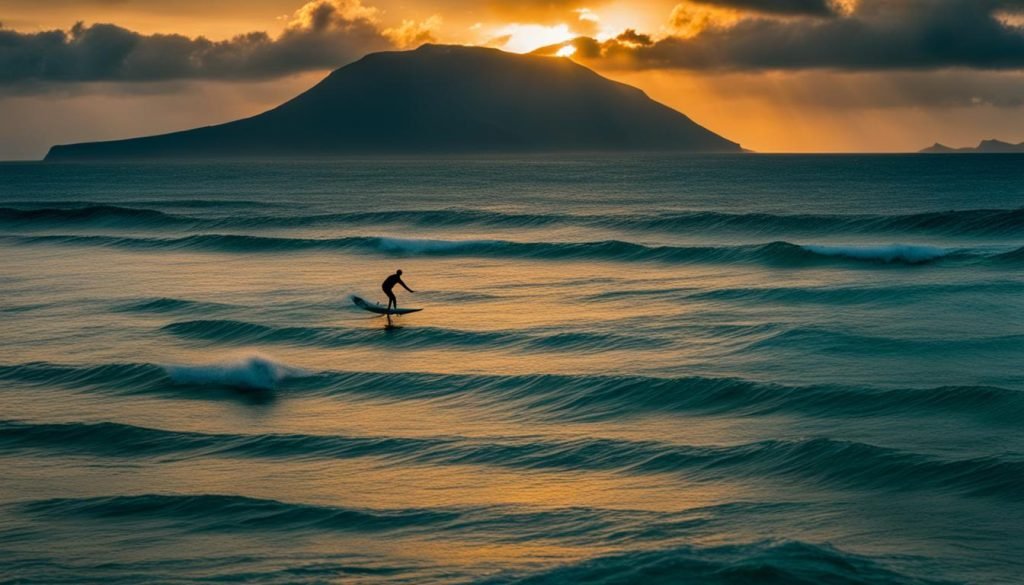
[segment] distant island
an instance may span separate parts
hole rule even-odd
[[[702,127],[681,113],[649,98],[639,89],[610,80],[566,58],[513,54],[490,48],[426,44],[416,50],[374,53],[335,71],[314,87],[280,106],[250,118],[185,131],[132,139],[53,146],[46,157],[47,161],[120,159],[277,157],[358,154],[501,153],[627,151],[742,152],[741,146]]]
[[[975,147],[954,148],[938,143],[931,146],[920,151],[921,153],[934,154],[981,153],[1024,153],[1024,142],[1017,144],[1010,143],[993,139],[991,140],[983,140]]]

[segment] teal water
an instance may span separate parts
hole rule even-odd
[[[480,158],[147,164],[0,164],[0,465],[0,580],[13,583],[899,583],[1018,583],[1024,568],[1024,193],[1021,156],[757,156]],[[379,282],[399,267],[416,294],[399,292],[400,304],[425,310],[396,319],[397,329],[351,305],[352,294],[380,301]]]

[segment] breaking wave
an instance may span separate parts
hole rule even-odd
[[[0,380],[13,383],[53,386],[93,392],[174,394],[176,390],[191,387],[205,388],[236,384],[318,395],[346,395],[410,399],[442,399],[504,405],[519,412],[560,419],[596,419],[633,416],[648,413],[690,412],[744,416],[759,416],[780,413],[797,413],[819,417],[906,416],[928,413],[983,418],[991,422],[1018,424],[1024,413],[1024,391],[986,386],[951,386],[931,388],[880,388],[835,385],[789,386],[731,378],[576,375],[493,375],[345,372],[305,372],[262,356],[210,365],[178,366],[143,364],[64,365],[41,362],[0,366]]]

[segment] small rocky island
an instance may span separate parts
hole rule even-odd
[[[983,140],[975,147],[954,148],[938,143],[919,152],[923,153],[931,154],[986,153],[1024,153],[1024,142],[1017,144],[991,139],[993,140]]]

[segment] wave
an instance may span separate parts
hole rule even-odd
[[[9,304],[0,308],[0,313],[12,313],[10,314],[29,312],[50,308],[58,305],[58,303],[50,302],[36,302],[34,303],[28,303],[17,305]]]
[[[741,585],[780,584],[807,585],[819,583],[831,583],[847,585],[954,585],[949,581],[941,581],[898,573],[884,566],[878,560],[842,551],[829,545],[818,545],[798,541],[749,543],[707,547],[681,546],[656,550],[644,550],[601,556],[529,573],[510,572],[476,581],[477,585],[558,585],[566,583],[585,583],[595,585],[625,585],[635,583],[650,585],[674,585],[680,583],[699,583],[709,585]]]
[[[1024,334],[976,337],[938,338],[916,338],[877,336],[840,331],[814,326],[784,328],[748,342],[743,349],[769,349],[788,348],[818,352],[832,352],[848,355],[891,353],[910,355],[918,353],[943,352],[960,354],[978,350],[1016,352],[1024,346]]]
[[[680,233],[718,231],[769,234],[800,233],[812,234],[829,233],[918,233],[975,236],[1008,236],[1024,234],[1024,208],[962,210],[890,215],[730,213],[703,211],[676,211],[653,214],[605,214],[521,213],[458,208],[393,210],[289,215],[285,214],[268,215],[236,213],[229,217],[214,217],[169,213],[158,210],[152,206],[179,208],[266,208],[264,203],[229,201],[154,201],[143,207],[129,207],[83,202],[72,202],[48,207],[39,205],[0,208],[0,224],[61,226],[66,225],[93,225],[135,227],[188,227],[194,229],[218,229],[293,228],[365,225],[396,225],[412,227],[462,227],[523,228],[565,225],[637,231],[653,231]]]
[[[589,438],[557,441],[501,437],[496,440],[461,437],[355,437],[287,434],[238,435],[173,432],[109,423],[32,424],[17,422],[0,422],[0,450],[40,449],[68,453],[137,458],[148,456],[219,456],[269,458],[321,458],[342,459],[362,457],[438,465],[478,465],[528,470],[607,471],[629,474],[677,474],[689,480],[715,480],[732,477],[776,477],[840,488],[881,491],[906,491],[923,490],[1024,501],[1018,487],[1024,479],[1024,461],[992,456],[966,459],[946,459],[855,442],[818,438],[788,441],[770,440],[731,446],[689,446],[655,442]]]
[[[470,331],[431,327],[382,330],[363,328],[316,327],[295,326],[279,327],[234,320],[192,320],[172,323],[161,328],[166,332],[187,339],[236,344],[277,343],[334,348],[371,345],[393,348],[429,348],[433,347],[464,348],[478,348],[482,346],[530,351],[605,351],[659,347],[671,344],[671,340],[665,338],[581,332],[548,333],[525,331]]]
[[[781,214],[749,213],[690,212],[665,213],[642,220],[618,223],[614,219],[604,222],[608,227],[627,226],[643,229],[657,229],[673,231],[717,230],[753,231],[763,233],[931,233],[947,235],[1008,235],[1024,232],[1024,208],[1011,209],[990,209],[932,212],[898,215]]]
[[[980,251],[944,249],[927,246],[896,244],[881,246],[840,246],[800,245],[782,241],[763,244],[731,246],[651,246],[616,240],[585,242],[520,242],[497,240],[436,240],[365,236],[321,239],[205,234],[176,238],[132,238],[128,237],[57,235],[45,236],[0,236],[0,240],[22,245],[54,244],[80,246],[114,247],[135,250],[188,250],[233,253],[267,253],[318,250],[336,250],[404,257],[426,256],[441,257],[488,257],[545,260],[594,260],[675,263],[752,263],[773,266],[797,267],[840,263],[866,265],[918,265],[945,259],[1018,261],[1024,258],[1022,251],[989,253]]]
[[[117,390],[132,393],[172,393],[190,388],[209,389],[227,389],[257,392],[252,395],[258,397],[260,392],[270,392],[286,381],[299,379],[309,374],[301,369],[280,363],[259,354],[254,353],[215,363],[192,365],[156,364],[109,364],[94,366],[72,366],[35,362],[13,366],[0,366],[0,380],[39,385],[51,385],[83,391]]]
[[[400,580],[413,583],[422,582],[423,569],[403,563],[390,563],[383,559],[370,560],[350,554],[290,555],[278,544],[273,550],[254,552],[247,548],[219,554],[213,553],[206,547],[191,548],[192,554],[185,552],[186,547],[176,547],[174,558],[136,559],[129,562],[112,562],[109,555],[84,555],[73,563],[63,562],[58,555],[63,547],[50,546],[45,550],[51,554],[20,557],[12,554],[5,557],[5,573],[14,577],[0,582],[5,585],[135,585],[142,583],[193,585],[200,583],[260,583],[266,585],[321,585],[327,582],[386,583],[392,583]]]
[[[688,537],[704,524],[719,518],[771,511],[768,504],[738,504],[695,509],[680,514],[594,508],[556,508],[540,510],[524,507],[499,506],[415,509],[371,509],[298,503],[233,495],[205,494],[183,495],[143,494],[139,495],[37,500],[16,504],[19,513],[41,520],[68,519],[109,525],[123,523],[139,534],[151,529],[165,539],[169,529],[197,533],[217,532],[278,534],[335,533],[395,535],[452,533],[491,541],[518,542],[540,538],[587,545],[601,545],[604,551],[611,544],[647,543],[646,548],[627,550],[556,566],[532,564],[525,568],[496,573],[490,568],[475,582],[494,585],[504,584],[591,583],[600,584],[701,582],[716,585],[739,585],[765,583],[840,583],[851,585],[939,585],[939,581],[903,575],[885,567],[888,557],[870,558],[846,552],[828,545],[791,541],[770,541],[704,546],[675,544],[666,549],[663,541]],[[333,565],[320,560],[315,567],[304,568],[303,577],[320,576]],[[217,579],[230,578],[230,568],[220,565]],[[251,567],[252,558],[237,559]],[[657,542],[661,547],[652,550],[650,542]],[[252,576],[251,568],[243,574]]]
[[[150,534],[166,540],[169,529],[195,533],[209,532],[278,534],[285,538],[306,533],[349,533],[391,536],[453,534],[492,542],[557,541],[607,550],[614,544],[630,546],[627,550],[561,565],[531,563],[527,567],[495,573],[489,565],[476,582],[482,585],[586,583],[604,584],[701,582],[714,585],[842,583],[846,585],[940,585],[939,581],[903,575],[885,567],[888,557],[870,558],[842,551],[829,545],[790,541],[769,541],[706,546],[674,544],[665,549],[665,541],[678,543],[717,519],[795,511],[792,505],[740,503],[668,513],[592,508],[551,508],[540,510],[528,507],[490,506],[413,509],[372,509],[298,503],[233,495],[205,494],[182,495],[143,494],[139,495],[35,500],[14,504],[20,514],[43,521],[65,519],[102,524],[108,529],[126,525],[136,534]],[[216,580],[232,580],[234,570],[241,570],[241,580],[252,580],[252,556],[218,559]],[[346,574],[319,555],[314,565],[301,566],[301,575],[283,574],[287,582]],[[422,570],[386,569],[384,577],[406,572],[413,582],[425,579]],[[163,561],[153,579],[165,578],[176,566]],[[373,567],[351,571],[358,581],[376,573]],[[259,575],[282,576],[270,566]],[[61,566],[49,575],[70,571],[73,567]],[[287,565],[294,566],[303,560],[290,556]],[[348,563],[364,564],[366,560],[345,558]],[[122,566],[138,572],[143,568],[136,564]],[[37,560],[34,567],[47,566]]]
[[[588,507],[555,508],[500,505],[447,507],[422,509],[368,509],[286,502],[231,495],[204,494],[188,495],[143,494],[130,496],[48,499],[14,504],[22,514],[43,519],[72,518],[109,524],[116,521],[129,523],[135,531],[148,521],[163,534],[168,525],[194,531],[270,531],[415,532],[432,536],[442,532],[501,541],[544,538],[586,545],[659,541],[671,535],[682,536],[715,518],[735,516],[774,516],[795,510],[796,505],[781,503],[741,502],[690,509],[683,512],[666,512]]]
[[[982,417],[989,423],[1002,422],[1016,425],[1024,415],[1024,391],[986,386],[951,386],[931,388],[882,388],[833,385],[789,386],[731,378],[568,375],[531,375],[513,376],[407,373],[338,372],[306,372],[275,362],[259,366],[258,372],[276,371],[301,372],[273,380],[281,391],[326,395],[374,396],[400,400],[441,399],[500,405],[520,412],[562,420],[590,420],[641,415],[649,413],[697,412],[712,415],[758,416],[782,413],[795,413],[825,418],[840,417],[931,415]],[[39,362],[0,366],[0,380],[13,383],[55,386],[79,390],[121,393],[172,393],[194,387],[201,390],[222,385],[225,381],[225,366],[176,366],[188,376],[174,380],[166,366],[151,364],[65,365]],[[249,377],[243,362],[237,378]],[[218,397],[200,391],[187,397]]]
[[[226,199],[208,198],[199,199],[191,198],[173,198],[139,199],[132,198],[130,203],[140,209],[165,208],[175,208],[202,209],[209,208],[218,209],[227,208],[233,210],[243,208],[253,208],[258,209],[282,207],[291,207],[293,203],[278,201],[264,201],[233,198]],[[115,206],[108,202],[93,200],[61,200],[48,201],[30,200],[21,200],[3,201],[8,208],[20,211],[28,211],[45,209],[52,210],[73,210],[77,209]],[[119,198],[119,202],[125,199]]]
[[[215,530],[239,531],[254,530],[318,530],[373,532],[406,528],[426,528],[457,519],[459,513],[425,509],[379,511],[281,502],[276,500],[252,498],[234,495],[175,495],[145,494],[147,495],[39,500],[21,504],[22,511],[32,515],[46,517],[88,517],[107,521],[118,519],[142,520],[147,519],[193,525],[204,531]]]
[[[187,313],[192,314],[202,312],[213,312],[230,308],[227,304],[166,297],[159,297],[126,302],[115,307],[116,310],[124,312],[151,313]]]
[[[857,260],[880,261],[888,263],[897,262],[912,264],[924,263],[941,258],[950,253],[945,249],[929,246],[895,244],[884,246],[841,246],[809,245],[803,246],[804,249],[818,255],[830,257],[832,256]]]
[[[999,261],[1006,262],[1012,262],[1017,263],[1024,262],[1024,246],[1011,251],[995,255],[994,258]]]
[[[598,352],[665,348],[678,343],[679,336],[707,338],[711,332],[713,341],[727,351],[736,351],[789,349],[801,351],[832,352],[849,355],[877,354],[887,352],[920,352],[1011,351],[1024,346],[1024,335],[1012,335],[966,338],[916,338],[872,336],[818,327],[782,327],[769,323],[754,325],[714,325],[668,328],[643,335],[579,331],[515,330],[477,331],[430,327],[390,329],[296,326],[281,327],[238,320],[202,319],[169,323],[161,328],[163,332],[190,340],[229,345],[279,344],[322,348],[371,347],[414,349],[443,348],[504,349],[528,352]]]
[[[457,227],[474,226],[526,228],[573,222],[573,217],[568,215],[516,214],[460,209],[444,209],[397,211],[382,211],[293,215],[284,214],[266,215],[236,213],[229,217],[216,217],[170,213],[147,207],[129,207],[101,204],[66,204],[62,207],[0,207],[0,223],[21,226],[94,226],[136,228],[157,227],[201,229],[311,228],[315,227],[377,225],[400,225],[414,227]],[[168,202],[167,207],[202,207],[214,209],[227,202],[197,202]],[[260,203],[250,203],[254,207],[266,207]]]
[[[93,205],[50,208],[45,207],[27,209],[8,207],[0,207],[0,225],[8,224],[17,226],[34,225],[60,226],[67,225],[83,225],[109,227],[123,226],[136,228],[191,225],[195,222],[183,217],[179,217],[153,209],[117,206],[113,205]]]
[[[1018,295],[1021,289],[1020,283],[1009,281],[993,282],[907,285],[903,284],[889,286],[793,287],[754,287],[722,288],[704,291],[695,289],[615,291],[587,297],[593,300],[611,300],[636,296],[680,297],[697,300],[768,302],[869,304],[895,302],[903,304],[916,302],[923,298],[933,298],[938,295],[983,294],[1009,294]]]
[[[284,365],[259,355],[250,355],[236,360],[204,365],[167,365],[163,367],[170,379],[177,384],[207,385],[236,388],[246,390],[255,390],[270,391],[289,378],[305,375],[302,370]]]

